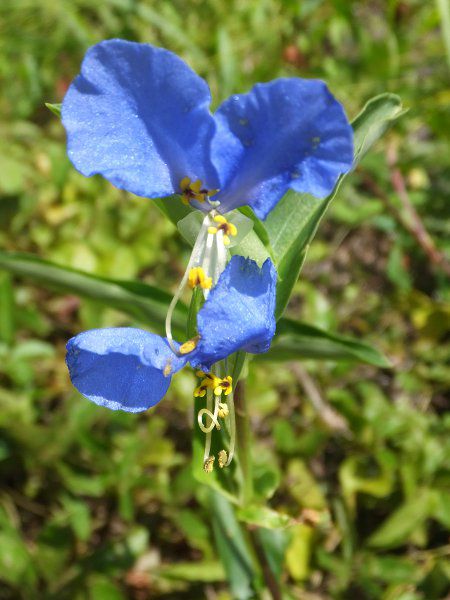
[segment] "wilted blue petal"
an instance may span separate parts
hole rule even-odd
[[[197,347],[192,355],[187,355],[193,365],[208,368],[214,363],[230,355],[240,349],[253,353],[261,353],[267,351],[275,331],[275,320],[274,316],[277,275],[273,264],[269,258],[260,269],[254,260],[238,256],[233,256],[197,316],[197,322],[200,339]]]
[[[217,187],[216,175],[209,156],[209,144],[215,129],[214,120],[209,111],[210,92],[206,83],[179,58],[169,51],[149,45],[120,40],[106,40],[89,49],[82,64],[81,73],[71,85],[64,99],[62,110],[62,119],[68,135],[68,154],[74,165],[84,175],[101,174],[116,186],[145,197],[163,197],[179,191],[179,182],[185,176],[200,180],[210,188]]]
[[[293,78],[275,80],[269,83],[258,84],[247,94],[232,96],[218,108],[216,115],[219,130],[213,141],[212,156],[221,178],[221,192],[213,199],[222,201],[221,213],[244,204],[250,205],[258,217],[264,219],[289,188],[323,198],[331,192],[340,174],[346,172],[351,168],[353,157],[352,129],[347,120],[342,106],[332,95],[322,81]]]
[[[76,389],[87,398],[97,404],[113,410],[120,409],[129,412],[141,412],[158,403],[167,391],[171,380],[170,374],[177,371],[185,364],[186,360],[175,356],[165,339],[151,333],[136,328],[106,328],[86,331],[70,339],[67,345],[66,361],[72,382]]]

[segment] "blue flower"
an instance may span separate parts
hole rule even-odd
[[[171,376],[189,362],[196,368],[208,370],[212,364],[225,358],[240,349],[253,353],[267,352],[275,330],[274,308],[275,304],[276,272],[269,258],[260,269],[254,261],[240,256],[233,256],[198,314],[198,342],[193,344],[194,349],[187,354],[175,354],[166,339],[146,331],[134,328],[117,328],[95,329],[78,334],[68,342],[66,360],[73,385],[87,398],[99,405],[115,410],[119,409],[130,412],[141,412],[158,403],[166,393],[171,381]]]
[[[145,197],[158,198],[180,193],[199,208],[211,209],[207,200],[213,196],[220,212],[225,213],[239,206],[250,205],[260,218],[265,218],[289,188],[323,198],[331,192],[339,175],[351,169],[353,157],[352,131],[342,107],[321,81],[296,78],[286,78],[255,85],[249,93],[232,96],[220,106],[214,115],[209,111],[210,93],[207,83],[170,51],[149,45],[120,40],[107,40],[87,50],[80,74],[71,85],[63,102],[62,117],[68,136],[68,154],[75,167],[84,175],[101,174],[116,186]]]

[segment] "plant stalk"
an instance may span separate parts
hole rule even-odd
[[[237,449],[242,476],[242,482],[241,501],[244,506],[251,502],[253,495],[253,479],[251,453],[250,426],[246,402],[245,383],[242,379],[236,385],[234,397],[235,404],[236,422]]]

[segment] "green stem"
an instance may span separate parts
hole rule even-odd
[[[236,419],[237,451],[239,457],[239,461],[242,473],[242,504],[245,505],[251,502],[253,495],[253,479],[251,453],[250,426],[248,412],[246,403],[245,382],[242,380],[236,385],[234,399],[235,403]]]
[[[236,386],[234,398],[235,402],[237,441],[237,451],[242,472],[242,478],[243,480],[241,501],[244,506],[252,502],[253,496],[253,481],[251,447],[251,435],[249,415],[247,409],[245,387],[245,380],[240,380]],[[257,531],[247,525],[248,537],[254,551],[256,559],[261,569],[265,584],[273,600],[282,600],[282,593],[277,580],[272,572],[263,547],[261,543]]]

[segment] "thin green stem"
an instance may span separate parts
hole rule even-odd
[[[241,497],[243,505],[249,504],[253,496],[253,480],[251,451],[250,426],[248,412],[246,402],[245,383],[242,379],[236,385],[234,398],[235,404],[236,427],[237,449],[242,475],[242,493]]]

